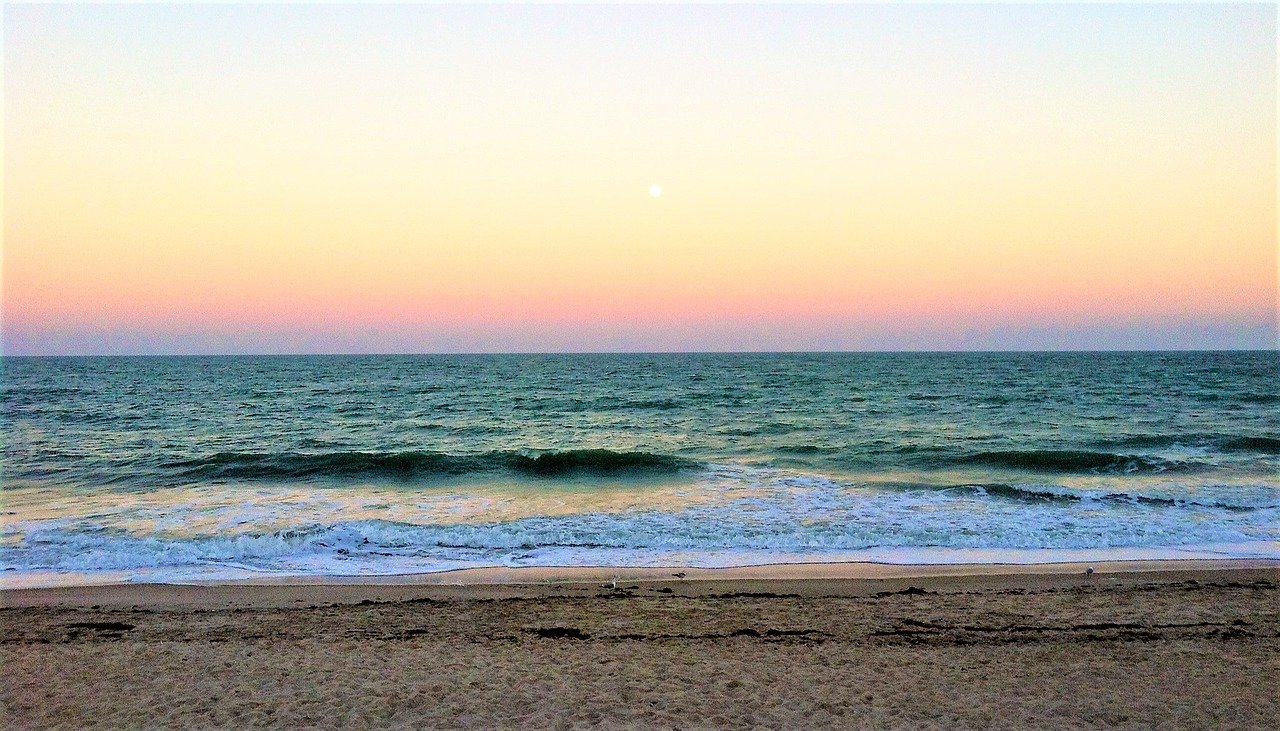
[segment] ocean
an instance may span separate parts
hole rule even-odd
[[[416,573],[485,566],[718,566],[857,560],[910,563],[1036,562],[1117,558],[1280,557],[1280,353],[1273,352],[670,354],[3,358],[1,567],[6,586],[132,581],[219,580],[282,575],[356,576]]]

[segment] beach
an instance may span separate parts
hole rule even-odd
[[[1280,714],[1280,562],[1236,561],[1122,562],[1028,566],[888,566],[872,564],[820,564],[727,569],[496,569],[361,580],[283,579],[264,584],[122,585],[4,590],[0,673],[4,726],[11,728],[90,727],[550,728],[623,727],[694,728],[1265,728]]]

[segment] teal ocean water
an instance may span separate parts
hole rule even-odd
[[[718,566],[797,561],[1038,561],[1115,557],[1280,556],[1280,356],[1276,352],[1204,353],[770,354],[3,358],[3,522],[0,526],[0,566],[8,583],[93,580],[97,578],[180,580],[272,574],[366,575],[436,571],[471,566],[608,565]]]

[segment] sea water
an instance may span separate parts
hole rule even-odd
[[[726,566],[780,562],[867,560],[908,562],[1093,560],[1107,558],[1280,557],[1280,355],[1273,351],[1190,353],[754,354],[3,358],[1,566],[6,585],[113,580],[197,580],[269,575],[366,575],[426,572],[476,566]]]

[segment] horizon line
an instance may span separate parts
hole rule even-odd
[[[1194,348],[1150,349],[1012,349],[956,350],[902,349],[878,350],[731,350],[581,351],[426,351],[404,352],[303,352],[281,353],[257,352],[231,353],[136,353],[122,354],[100,353],[22,353],[16,354],[0,353],[0,358],[223,358],[248,357],[278,358],[301,357],[405,357],[450,356],[470,357],[483,356],[579,356],[602,355],[840,355],[844,354],[881,355],[911,354],[928,355],[1039,354],[1179,354],[1202,353],[1280,353],[1280,346],[1265,348]]]

